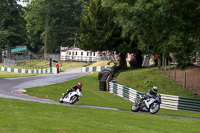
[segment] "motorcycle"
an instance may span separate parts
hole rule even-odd
[[[65,102],[68,103],[73,104],[77,101],[80,100],[81,96],[82,98],[82,94],[80,90],[80,89],[75,90],[77,91],[73,91],[66,95],[63,93],[62,92],[62,96],[59,101],[61,103]]]
[[[131,108],[132,111],[135,112],[140,111],[138,110],[142,111],[151,112],[149,113],[154,114],[158,112],[160,108],[160,104],[162,103],[161,100],[161,95],[158,94],[156,97],[152,97],[145,100],[143,100],[143,101],[139,106],[139,100],[142,98],[141,95],[139,95],[140,99],[137,99],[136,97],[135,104],[134,102]]]

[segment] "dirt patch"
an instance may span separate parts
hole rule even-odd
[[[200,66],[188,66],[184,71],[179,69],[170,69],[170,71],[168,70],[165,71],[167,75],[171,77],[173,79],[179,84],[184,87],[185,87],[190,90],[199,95],[200,95]]]

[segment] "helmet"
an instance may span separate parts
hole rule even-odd
[[[152,91],[156,94],[157,94],[158,88],[155,86],[153,86]]]
[[[83,87],[82,86],[82,83],[78,83],[77,86],[79,88]]]

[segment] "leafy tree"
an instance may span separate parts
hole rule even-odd
[[[43,39],[44,36],[43,36],[45,29],[45,18],[44,16],[46,15],[45,4],[44,0],[36,0],[38,1],[32,0],[30,4],[27,5],[25,12],[25,19],[27,22],[26,26],[27,32],[27,38],[28,36],[27,43],[28,43],[27,45],[35,52],[39,51],[44,46]]]
[[[142,51],[146,53],[157,54],[162,54],[166,55],[170,53],[174,54],[179,64],[184,67],[191,62],[192,56],[198,51],[199,45],[199,10],[200,0],[191,0],[177,1],[167,0],[163,1],[151,0],[152,1],[146,0],[130,0],[132,1],[124,0],[104,0],[105,5],[111,6],[117,13],[116,21],[123,27],[122,34],[132,39],[137,38],[138,42],[138,48],[142,50]]]
[[[31,44],[31,47],[38,51],[38,49],[44,49],[44,42],[47,46],[47,51],[50,52],[58,52],[61,45],[64,46],[69,46],[73,45],[76,32],[77,34],[80,23],[81,10],[81,6],[84,1],[85,0],[77,0],[73,1],[69,0],[58,0],[60,1],[54,0],[32,0],[30,4],[28,4],[26,12],[27,27],[29,40]],[[39,48],[38,46],[39,43]]]
[[[119,54],[120,52],[121,60],[120,64],[123,69],[127,68],[126,60],[126,56],[127,52],[130,52],[131,50],[135,45],[135,43],[129,39],[125,37],[122,37],[121,34],[122,28],[115,23],[114,24],[115,11],[114,13],[110,7],[103,7],[102,4],[101,0],[91,0],[90,4],[88,6],[84,4],[83,15],[81,21],[80,30],[79,47],[86,50],[99,51],[108,50],[113,51],[117,51]]]
[[[2,49],[6,44],[8,49],[8,53],[7,58],[11,58],[11,47],[17,45],[23,45],[25,40],[25,25],[24,27],[25,22],[23,17],[23,13],[22,6],[17,4],[17,0],[1,0],[0,5],[0,42]]]

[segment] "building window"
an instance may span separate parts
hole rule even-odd
[[[71,55],[71,51],[70,50],[69,55]]]
[[[87,52],[87,56],[89,56],[89,52]]]
[[[83,54],[83,52],[81,52],[81,57]]]
[[[95,56],[95,52],[94,51],[93,56]]]
[[[77,56],[77,51],[76,54]]]
[[[74,55],[74,52],[72,52],[72,55]]]
[[[92,52],[90,52],[90,56],[92,56]]]

